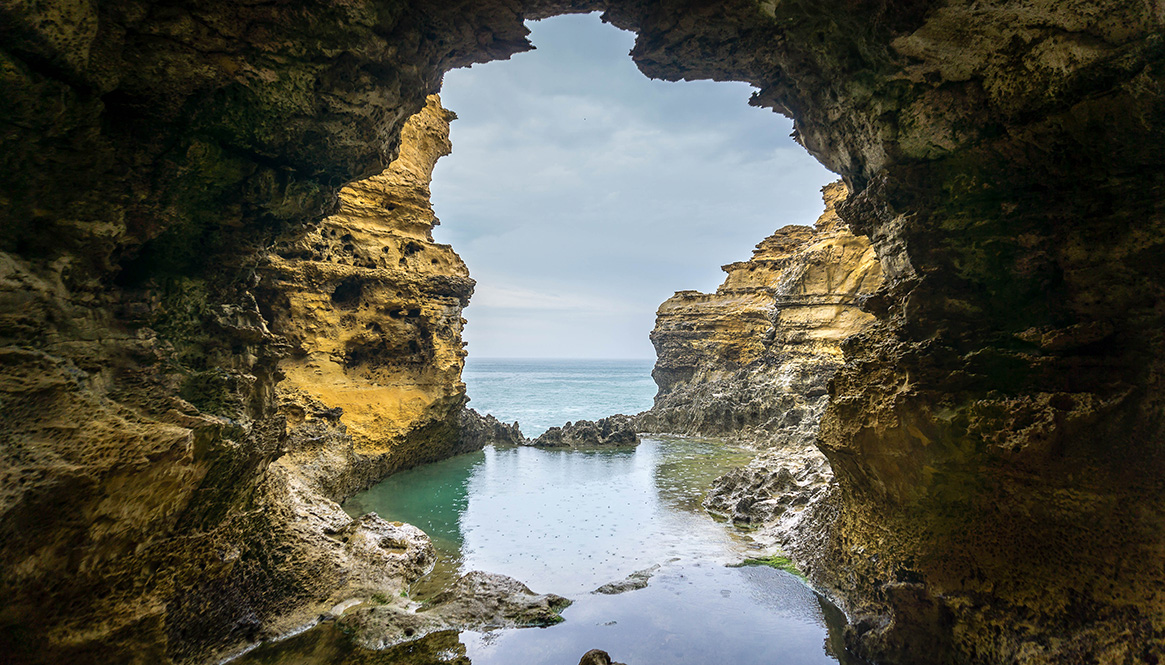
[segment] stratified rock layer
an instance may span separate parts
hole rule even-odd
[[[437,223],[429,201],[429,185],[436,160],[450,152],[449,121],[454,117],[431,95],[426,107],[405,124],[399,156],[382,174],[348,185],[340,193],[339,211],[303,232],[278,242],[263,265],[262,300],[273,331],[285,337],[291,349],[278,366],[285,377],[280,384],[281,412],[286,414],[292,441],[315,436],[297,436],[298,427],[319,413],[333,413],[352,443],[344,449],[302,445],[280,463],[319,466],[330,495],[340,498],[397,469],[475,449],[461,440],[459,414],[467,398],[460,377],[464,357],[461,310],[467,305],[475,285],[462,261],[449,246],[434,243],[431,230]]]
[[[352,0],[342,3],[127,0],[123,2],[6,3],[0,10],[0,427],[0,650],[15,662],[200,662],[267,629],[269,617],[322,598],[312,564],[289,554],[300,514],[261,490],[285,444],[276,362],[290,349],[271,329],[256,270],[276,240],[328,216],[342,185],[381,172],[396,154],[402,123],[423,107],[446,70],[528,49],[523,19],[594,9],[638,35],[632,56],[643,72],[658,78],[740,80],[758,87],[752,102],[794,116],[798,140],[855,191],[838,214],[875,246],[886,285],[864,304],[878,324],[846,344],[821,427],[822,447],[838,480],[836,538],[826,546],[832,585],[855,621],[849,644],[868,657],[895,663],[1133,663],[1165,660],[1165,398],[1160,377],[1165,370],[1165,179],[1165,18],[1158,3],[1137,0],[843,0],[797,1],[585,0],[459,3]],[[345,446],[344,426],[324,411],[312,427]]]
[[[854,236],[836,214],[836,204],[846,196],[845,186],[837,182],[823,189],[826,209],[814,227],[785,226],[759,244],[750,260],[723,266],[728,277],[714,294],[681,291],[660,306],[651,338],[658,355],[653,375],[659,388],[653,408],[636,418],[639,430],[690,435],[726,436],[768,447],[811,448],[815,442],[820,417],[828,400],[827,383],[842,362],[841,341],[871,326],[874,317],[858,308],[856,300],[875,291],[881,284],[880,266],[867,238]]]
[[[836,515],[834,477],[830,464],[817,447],[821,418],[829,402],[829,381],[843,364],[842,342],[871,328],[875,319],[858,305],[882,286],[881,266],[867,237],[855,236],[838,216],[837,207],[849,193],[841,182],[823,188],[825,210],[814,227],[786,226],[759,244],[751,260],[723,266],[729,276],[714,294],[679,292],[660,307],[652,337],[658,355],[653,375],[660,389],[652,409],[636,417],[639,429],[727,438],[747,442],[760,449],[756,459],[716,480],[704,501],[705,508],[737,524],[761,530],[754,539],[796,556],[802,569],[812,575],[831,575],[822,551],[832,525],[822,515]]]

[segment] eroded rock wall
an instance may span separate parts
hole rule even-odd
[[[826,208],[814,227],[786,226],[759,243],[750,260],[722,266],[728,277],[714,294],[681,291],[660,306],[651,338],[658,354],[653,374],[659,389],[652,409],[636,417],[640,431],[728,437],[766,447],[812,448],[828,397],[827,383],[842,362],[841,341],[871,326],[875,317],[858,309],[857,300],[881,287],[881,267],[867,238],[853,235],[837,216],[836,206],[848,193],[843,183],[834,183],[822,190]]]
[[[363,577],[393,585],[386,551],[353,552],[363,540],[349,518],[316,492],[305,498],[273,462],[289,444],[277,394],[280,361],[292,348],[271,329],[257,268],[277,238],[330,213],[343,184],[382,171],[396,155],[401,127],[436,89],[443,68],[525,49],[522,25],[508,8],[468,8],[451,18],[429,17],[421,7],[387,3],[237,3],[84,2],[4,3],[0,13],[0,346],[2,350],[0,432],[0,649],[11,662],[206,662],[249,640],[275,634],[311,612],[340,585]],[[425,36],[474,24],[497,27],[440,45]],[[341,422],[318,438],[345,445]]]
[[[1154,662],[1165,658],[1163,545],[1165,454],[1161,396],[1163,264],[1162,151],[1165,109],[1161,6],[1147,2],[953,2],[777,3],[761,7],[776,21],[755,23],[740,14],[685,16],[663,10],[634,24],[644,32],[633,54],[646,72],[671,78],[738,76],[760,85],[755,101],[793,114],[799,137],[810,151],[843,175],[856,192],[838,211],[856,233],[869,236],[883,266],[884,288],[863,305],[879,323],[843,346],[847,361],[834,377],[820,438],[839,485],[836,538],[825,546],[833,575],[818,579],[849,601],[852,646],[870,659],[888,662]],[[735,37],[709,37],[717,29]]]
[[[290,350],[278,367],[285,376],[279,387],[282,413],[287,417],[293,441],[300,424],[321,418],[342,424],[352,443],[350,450],[318,450],[314,453],[328,456],[330,494],[339,499],[394,470],[466,451],[459,437],[458,412],[466,402],[465,387],[460,378],[464,357],[461,309],[467,305],[474,285],[465,265],[449,246],[433,242],[432,229],[438,222],[429,203],[429,185],[436,160],[450,152],[449,123],[454,116],[432,95],[424,109],[411,118],[402,131],[400,154],[383,173],[342,188],[337,213],[275,244],[262,266],[261,296],[272,330],[286,338]],[[344,464],[337,459],[341,454],[351,459]]]
[[[17,660],[108,662],[199,661],[212,647],[263,633],[264,617],[319,596],[308,566],[289,566],[283,545],[296,513],[265,501],[258,489],[284,445],[277,395],[278,361],[289,349],[263,313],[256,268],[276,239],[329,215],[342,185],[382,171],[396,154],[401,126],[437,89],[444,70],[528,49],[521,18],[601,8],[615,25],[639,32],[632,58],[650,76],[748,81],[759,88],[753,102],[792,115],[800,141],[855,191],[838,212],[856,233],[869,236],[882,264],[885,287],[866,302],[876,327],[845,344],[820,435],[839,483],[837,540],[828,545],[834,586],[856,620],[851,645],[882,662],[1152,662],[1163,659],[1165,466],[1162,395],[1165,145],[1165,11],[1151,0],[958,0],[678,1],[237,3],[217,0],[59,2],[0,5],[0,204],[3,494],[0,509],[0,636],[5,654]],[[321,438],[342,431],[320,418]]]
[[[225,262],[188,275],[163,275],[140,285],[89,281],[85,298],[77,294],[78,256],[64,254],[50,264],[5,255],[5,391],[3,587],[7,600],[0,615],[0,639],[15,662],[204,662],[304,625],[349,596],[391,594],[424,572],[431,553],[425,534],[369,516],[353,521],[335,502],[392,470],[481,446],[480,436],[463,440],[460,317],[474,286],[463,263],[448,247],[432,243],[428,183],[435,160],[448,152],[448,114],[435,98],[404,127],[400,155],[384,173],[343,189],[337,213],[298,231],[281,233],[246,266]]]

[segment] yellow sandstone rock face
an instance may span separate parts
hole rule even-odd
[[[217,662],[225,648],[279,633],[270,621],[336,590],[344,559],[366,555],[384,571],[383,536],[352,537],[353,522],[325,497],[344,495],[356,472],[420,458],[453,440],[437,417],[393,441],[390,454],[359,456],[343,418],[303,391],[279,391],[281,360],[291,366],[317,351],[286,346],[291,297],[264,263],[282,233],[310,232],[342,185],[381,172],[398,152],[401,130],[449,70],[530,49],[523,20],[600,9],[613,25],[639,33],[632,59],[651,78],[748,81],[758,89],[751,103],[792,116],[801,145],[855,189],[838,212],[855,232],[870,237],[882,262],[885,285],[865,303],[879,321],[846,343],[819,433],[838,488],[829,562],[814,582],[836,590],[852,623],[846,646],[868,661],[901,665],[1165,661],[1165,484],[1165,273],[1165,217],[1161,206],[1165,153],[1165,74],[1160,3],[1089,0],[730,2],[688,3],[668,0],[278,3],[137,0],[113,3],[7,3],[0,14],[0,320],[0,651],[9,661],[33,663]],[[735,347],[774,367],[731,384],[761,413],[781,382],[823,392],[761,341]],[[675,327],[672,385],[691,381],[701,364],[682,360],[702,332]],[[757,419],[729,399],[722,429]],[[715,382],[704,384],[711,414],[717,407]]]
[[[432,429],[444,430],[465,401],[460,375],[464,357],[461,313],[475,286],[465,265],[449,246],[433,242],[432,229],[438,222],[429,203],[429,185],[435,162],[451,150],[448,132],[452,113],[442,108],[436,95],[403,128],[400,155],[382,174],[349,185],[341,191],[339,211],[296,238],[280,243],[268,260],[273,330],[287,337],[293,350],[279,366],[285,377],[278,387],[291,428],[324,414],[334,419],[337,408],[356,455],[375,459],[368,477],[450,454],[457,441],[433,435]]]
[[[765,446],[793,444],[810,445],[826,400],[826,383],[841,361],[841,341],[871,325],[874,317],[859,310],[854,300],[879,288],[882,270],[867,238],[853,235],[835,213],[836,204],[848,195],[840,181],[823,188],[826,209],[813,228],[787,225],[759,244],[750,260],[723,266],[728,277],[713,295],[683,290],[660,306],[652,339],[658,354],[653,376],[660,388],[653,409],[640,416],[640,428],[663,432],[735,437]]]

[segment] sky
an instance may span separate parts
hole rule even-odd
[[[713,291],[725,278],[720,265],[749,258],[754,245],[786,224],[812,224],[822,211],[820,188],[836,178],[790,138],[792,122],[771,111],[746,105],[752,89],[745,83],[653,81],[640,73],[628,55],[635,35],[603,23],[595,14],[566,16],[528,23],[536,50],[498,61],[446,73],[441,94],[443,105],[459,115],[451,125],[452,154],[437,162],[431,197],[441,224],[433,233],[437,241],[452,244],[478,284],[467,310],[464,336],[471,358],[655,358],[649,338],[658,305],[679,290]]]

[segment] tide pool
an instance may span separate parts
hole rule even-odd
[[[459,633],[458,642],[474,665],[573,664],[589,649],[601,648],[628,665],[794,664],[850,663],[840,646],[841,614],[790,573],[763,567],[728,567],[754,553],[746,535],[711,519],[699,506],[703,491],[717,475],[748,460],[749,453],[716,442],[685,439],[646,439],[635,449],[592,451],[549,451],[525,447],[487,450],[395,475],[344,504],[353,516],[373,510],[386,519],[414,523],[432,536],[441,560],[433,574],[416,585],[411,594],[423,600],[458,574],[477,569],[519,578],[538,593],[557,593],[575,601],[563,614],[566,622],[550,628]],[[648,587],[613,596],[591,593],[600,586],[657,565]]]
[[[593,450],[544,450],[528,447],[487,449],[393,475],[343,504],[353,517],[372,511],[386,519],[414,524],[428,533],[439,555],[434,570],[408,590],[411,598],[424,601],[466,571],[477,570],[513,576],[538,593],[556,593],[575,602],[563,612],[564,622],[551,627],[488,631],[445,631],[379,652],[355,648],[335,624],[326,623],[280,643],[262,646],[239,660],[253,665],[423,665],[574,665],[585,652],[598,647],[627,665],[803,665],[859,663],[842,649],[843,615],[792,574],[766,567],[729,567],[757,553],[746,533],[714,520],[700,506],[704,493],[716,477],[750,460],[751,453],[713,440],[647,438],[636,448]],[[649,409],[655,392],[650,361],[512,360],[470,359],[463,374],[473,407],[507,422],[518,420],[527,436],[536,436],[552,425]],[[646,587],[614,595],[592,593],[599,587],[657,565]]]

